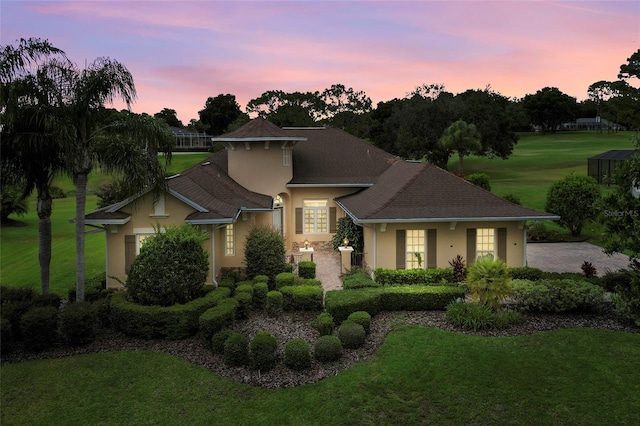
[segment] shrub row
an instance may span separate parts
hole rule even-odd
[[[370,276],[363,272],[357,272],[352,274],[346,275],[342,278],[343,284],[343,288],[346,289],[375,288],[381,286],[381,284],[375,282]]]
[[[325,309],[332,315],[334,320],[339,323],[347,319],[350,314],[357,311],[364,311],[374,316],[383,311],[414,310],[444,310],[451,301],[464,297],[464,288],[449,286],[413,286],[398,286],[379,288],[368,288],[357,290],[348,290],[328,291],[325,297]]]
[[[604,289],[587,281],[580,281],[568,279],[562,280],[541,280],[537,281],[523,280],[512,280],[514,307],[522,312],[546,312],[557,313],[578,310],[598,309],[604,301]]]
[[[431,269],[418,269],[396,270],[390,269],[378,268],[374,270],[374,280],[382,286],[407,285],[441,285],[454,282],[454,275],[452,269],[439,268]]]
[[[321,286],[310,285],[312,286],[305,285],[301,286],[285,286],[280,288],[283,298],[283,309],[286,311],[298,310],[309,311],[317,311],[323,309],[323,290]]]
[[[236,312],[238,308],[239,304],[238,300],[234,298],[223,298],[217,302],[216,306],[208,309],[199,316],[199,328],[201,336],[203,337],[206,342],[210,341],[214,334],[224,329],[229,327],[234,323],[236,316]]]
[[[231,291],[227,288],[218,288],[212,290],[203,297],[187,303],[165,307],[157,306],[144,306],[128,301],[126,292],[118,292],[113,295],[111,301],[111,320],[114,327],[127,334],[144,338],[181,339],[195,334],[199,328],[199,319],[201,314],[210,308],[216,305],[219,300],[229,297]]]

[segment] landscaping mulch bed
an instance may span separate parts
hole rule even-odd
[[[268,330],[279,342],[278,352],[279,361],[274,369],[263,373],[248,367],[230,367],[224,364],[222,356],[213,354],[204,342],[196,337],[177,341],[157,340],[147,340],[130,337],[108,328],[101,329],[93,343],[80,347],[72,348],[62,345],[37,353],[27,352],[18,347],[9,353],[2,356],[2,363],[12,363],[37,359],[53,358],[90,353],[117,351],[148,351],[161,352],[184,358],[188,361],[206,368],[219,375],[240,383],[271,388],[283,388],[310,384],[338,374],[358,362],[370,358],[380,346],[389,332],[395,328],[405,325],[420,325],[450,331],[482,336],[502,337],[522,335],[563,328],[581,328],[585,327],[639,333],[640,329],[622,320],[616,315],[611,306],[607,306],[601,312],[591,313],[528,315],[523,323],[499,330],[477,331],[460,331],[446,321],[444,312],[438,311],[414,312],[384,312],[372,318],[371,329],[364,346],[355,350],[345,350],[342,359],[332,363],[323,363],[313,360],[311,368],[300,372],[290,370],[284,364],[284,343],[293,338],[302,338],[309,342],[312,352],[313,344],[320,335],[309,325],[318,314],[305,312],[285,313],[274,319],[260,313],[253,313],[251,317],[238,323],[234,329],[245,334],[251,339],[257,331]]]

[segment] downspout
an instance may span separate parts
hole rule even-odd
[[[527,257],[527,251],[528,233],[528,229],[525,223],[523,234],[523,265],[524,267],[528,266]]]

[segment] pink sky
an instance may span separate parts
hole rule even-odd
[[[40,37],[48,40],[81,66],[103,55],[125,64],[134,77],[138,95],[133,111],[153,114],[165,108],[175,109],[185,125],[203,108],[207,98],[228,93],[235,95],[241,108],[267,90],[300,91],[320,91],[338,83],[366,93],[375,103],[401,97],[422,84],[443,84],[448,92],[458,93],[470,89],[484,89],[487,85],[506,96],[520,98],[550,85],[580,100],[586,99],[588,85],[600,80],[616,80],[620,65],[640,47],[640,1],[459,1],[383,2],[349,1],[226,2],[218,1],[1,1],[0,6],[0,43],[13,45],[18,38]]]

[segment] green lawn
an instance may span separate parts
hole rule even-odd
[[[235,383],[179,358],[155,352],[120,352],[83,355],[57,359],[33,361],[2,366],[1,421],[2,425],[101,424],[107,425],[126,424],[319,425],[421,424],[514,425],[547,424],[568,425],[635,424],[640,408],[640,335],[592,329],[560,330],[519,337],[501,338],[478,337],[409,325],[393,331],[373,358],[329,379],[297,388],[272,390]]]

